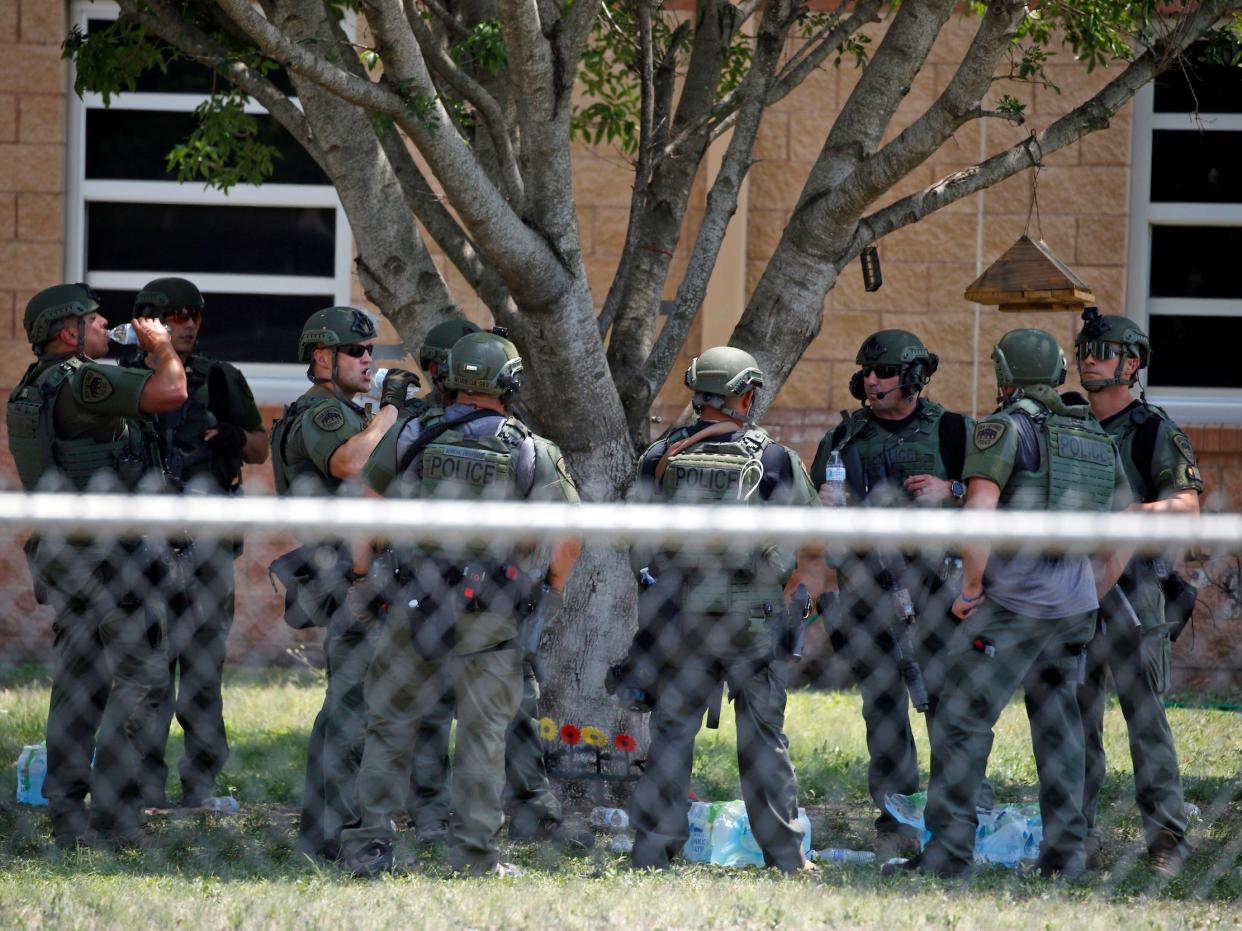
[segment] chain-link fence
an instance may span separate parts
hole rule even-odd
[[[586,505],[299,499],[1,494],[0,517],[16,541],[4,550],[5,651],[43,667],[8,671],[0,738],[7,753],[25,750],[0,815],[12,830],[8,854],[40,858],[55,850],[135,848],[152,863],[176,865],[185,840],[177,831],[213,810],[214,856],[256,873],[321,861],[359,875],[442,866],[471,873],[506,871],[530,842],[654,868],[694,859],[801,871],[814,850],[956,876],[978,861],[1109,882],[1123,869],[1148,870],[1165,883],[1188,870],[1198,895],[1235,894],[1242,829],[1236,626],[1241,517],[918,510]],[[547,584],[549,565],[584,545],[564,592]],[[1179,657],[1215,678],[1177,680]],[[817,688],[826,682],[851,689],[844,706]]]

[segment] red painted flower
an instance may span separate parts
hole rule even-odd
[[[579,728],[571,724],[564,724],[560,729],[560,739],[566,744],[572,746],[578,745],[581,741],[581,732]]]
[[[628,734],[620,733],[614,736],[614,746],[619,751],[627,753],[633,752],[637,749],[637,744],[634,738]]]

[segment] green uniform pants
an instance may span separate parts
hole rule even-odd
[[[513,824],[530,832],[536,830],[545,821],[559,822],[562,817],[562,807],[548,780],[538,728],[539,685],[530,664],[523,664],[523,690],[521,704],[506,733],[505,760],[506,781],[504,799]],[[449,820],[449,739],[454,710],[453,696],[450,689],[435,710],[421,719],[416,737],[410,792],[407,809],[417,829]]]
[[[765,634],[754,645],[734,651],[687,651],[686,657],[664,668],[656,706],[651,715],[647,765],[630,801],[630,819],[636,833],[632,856],[635,867],[665,868],[690,837],[687,804],[695,740],[709,704],[719,684],[727,679],[731,683],[737,734],[737,749],[742,791],[752,831],[767,864],[789,872],[802,866],[802,830],[797,818],[797,785],[783,728],[786,700],[787,664],[766,661],[770,648]]]
[[[234,616],[234,544],[209,541],[188,546],[173,557],[173,567],[167,582],[169,680],[154,727],[154,742],[147,755],[144,771],[144,797],[147,805],[161,807],[167,804],[165,747],[174,714],[184,732],[185,752],[178,766],[184,804],[195,805],[213,794],[216,779],[227,762],[229,751],[224,722],[221,686],[228,636]]]
[[[147,587],[154,556],[144,544],[93,543],[70,545],[42,539],[30,563],[36,587],[54,608],[53,680],[47,726],[48,773],[44,785],[57,842],[70,843],[87,832],[86,794],[91,796],[90,826],[101,832],[126,831],[142,824],[141,769],[167,676],[161,600]]]
[[[1021,684],[1024,689],[1039,780],[1039,796],[1044,838],[1039,861],[1042,867],[1073,872],[1083,869],[1086,821],[1082,813],[1084,762],[1081,722],[1077,703],[1077,674],[1081,649],[1092,637],[1096,611],[1052,620],[1022,616],[985,600],[980,610],[960,624],[949,648],[944,684],[932,726],[931,769],[925,820],[931,835],[924,852],[925,864],[933,871],[967,868],[973,859],[977,823],[976,800],[993,740],[993,728],[1007,702]]]
[[[324,638],[328,681],[323,705],[313,725],[309,745],[298,845],[299,853],[335,859],[339,856],[341,832],[360,823],[357,781],[364,743],[367,714],[365,683],[378,635],[377,631],[336,633],[330,630]]]
[[[505,734],[518,709],[523,689],[520,652],[507,643],[480,652],[449,655],[439,660],[425,660],[414,648],[409,623],[390,623],[383,627],[366,684],[366,701],[369,708],[365,748],[357,783],[362,826],[342,832],[342,859],[347,860],[376,839],[395,840],[392,817],[406,804],[415,740],[421,718],[441,705],[446,680],[455,695],[458,727],[452,767],[448,851],[450,863],[456,869],[485,872],[499,863],[498,835],[503,823],[502,800],[505,778]],[[470,618],[481,618],[486,626],[498,626],[501,622],[485,613]]]
[[[1186,828],[1183,789],[1173,738],[1164,709],[1162,696],[1168,683],[1171,647],[1167,629],[1163,625],[1163,606],[1158,592],[1145,599],[1132,598],[1133,607],[1143,627],[1136,627],[1127,612],[1102,611],[1102,623],[1088,651],[1086,680],[1078,692],[1086,748],[1086,779],[1083,805],[1089,831],[1099,834],[1097,816],[1100,790],[1106,773],[1103,733],[1107,670],[1111,670],[1127,728],[1135,782],[1135,794],[1148,845],[1184,841]]]

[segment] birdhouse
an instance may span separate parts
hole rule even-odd
[[[1084,307],[1095,303],[1095,298],[1090,288],[1041,240],[1032,240],[1025,234],[965,290],[965,299],[982,304],[999,305],[999,310],[1009,312],[1081,311]]]

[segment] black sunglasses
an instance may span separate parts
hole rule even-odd
[[[178,323],[193,322],[201,321],[202,313],[198,308],[183,307],[169,310],[161,314],[164,320]]]
[[[365,344],[359,344],[355,343],[339,347],[340,352],[354,358],[360,358],[373,352],[374,348],[374,344],[369,343]]]
[[[897,377],[900,373],[900,366],[893,364],[882,364],[878,365],[866,365],[862,367],[861,373],[864,378],[873,373],[880,379],[885,379]]]

